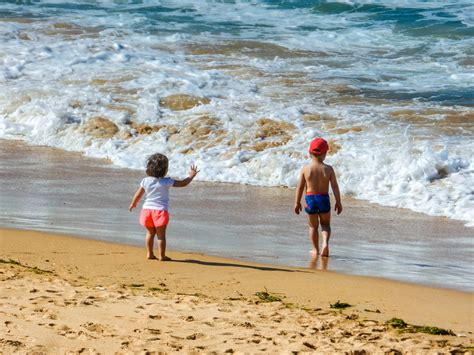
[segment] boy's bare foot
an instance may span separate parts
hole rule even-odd
[[[171,261],[172,259],[166,256],[162,257],[160,257],[160,261]]]
[[[156,260],[157,259],[155,255],[148,255],[147,258],[149,260]]]
[[[320,262],[320,266],[319,264],[318,270],[327,270],[329,261],[329,258],[327,257],[321,257]]]
[[[318,256],[319,255],[319,251],[316,249],[311,249],[313,250],[309,251],[309,254],[313,257],[311,258],[316,259]]]
[[[329,257],[329,247],[327,246],[323,246],[322,249],[321,256],[325,257]]]

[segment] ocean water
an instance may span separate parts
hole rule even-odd
[[[464,221],[467,225],[474,226],[474,5],[468,0],[354,1],[224,1],[155,0],[77,1],[16,1],[0,1],[0,138],[24,140],[32,145],[49,145],[95,157],[108,158],[116,166],[142,169],[148,155],[155,152],[166,153],[170,159],[170,176],[184,176],[190,164],[195,162],[201,169],[199,180],[270,186],[295,186],[299,169],[308,161],[307,146],[313,137],[322,136],[329,140],[331,148],[326,161],[335,167],[342,192],[359,199]]]

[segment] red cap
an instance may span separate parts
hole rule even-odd
[[[322,138],[315,138],[310,144],[309,152],[318,155],[322,155],[326,154],[329,148],[327,141]]]

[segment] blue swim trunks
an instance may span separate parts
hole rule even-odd
[[[329,194],[314,194],[310,193],[305,195],[305,212],[309,214],[314,214],[327,213],[331,210]]]

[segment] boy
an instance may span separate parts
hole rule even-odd
[[[323,162],[329,147],[327,142],[321,138],[316,138],[310,144],[309,150],[312,160],[310,164],[303,167],[301,171],[299,181],[297,187],[294,211],[298,215],[302,209],[300,200],[306,188],[305,201],[305,210],[308,215],[309,235],[313,245],[311,253],[314,259],[319,255],[318,224],[321,224],[322,236],[323,240],[322,247],[321,256],[329,257],[329,247],[328,245],[331,231],[330,222],[330,211],[329,184],[330,184],[336,200],[335,209],[338,215],[342,212],[342,207],[339,188],[333,168]]]

